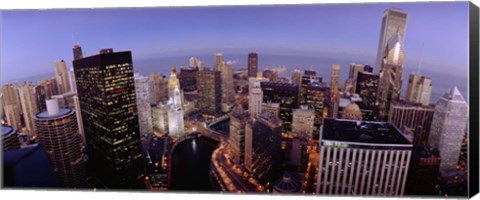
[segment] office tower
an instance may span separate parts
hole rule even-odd
[[[384,196],[403,196],[407,177],[408,168],[410,160],[412,145],[395,126],[389,123],[338,119],[325,119],[321,135],[320,144],[320,153],[319,170],[316,190],[318,194],[339,195],[361,195]]]
[[[358,73],[356,85],[356,89],[355,93],[359,94],[359,95],[362,100],[361,102],[357,102],[361,110],[362,114],[362,119],[366,121],[376,121],[376,115],[375,111],[376,107],[376,102],[378,86],[379,75],[370,72],[364,71]]]
[[[292,72],[291,77],[291,83],[296,85],[300,86],[302,82],[302,78],[301,71],[297,69],[296,69]]]
[[[184,118],[182,106],[181,95],[179,88],[180,87],[176,87],[174,90],[174,95],[172,99],[173,100],[172,105],[168,113],[168,125],[169,135],[172,137],[181,137],[185,134],[184,127]]]
[[[410,163],[406,186],[405,193],[411,195],[436,195],[435,190],[435,186],[437,183],[438,172],[441,159],[438,149],[434,149],[430,147],[426,146],[415,146],[412,151],[411,161]]]
[[[233,83],[233,70],[230,64],[223,64],[221,70],[221,80],[222,84],[221,85],[222,92],[221,108],[222,112],[229,112],[235,100],[235,93]]]
[[[298,109],[294,109],[292,113],[293,114],[292,123],[292,133],[293,137],[297,137],[306,138],[308,139],[313,138],[313,132],[315,115],[315,111],[312,109],[308,109],[308,107],[306,106],[300,106],[302,107]]]
[[[379,44],[377,54],[376,67],[378,68],[382,66],[383,60],[386,56],[384,51],[387,45],[389,39],[393,37],[396,33],[400,34],[401,38],[405,38],[405,34],[407,18],[408,14],[402,10],[398,9],[386,9],[384,13],[381,26]]]
[[[182,67],[180,70],[180,75],[179,79],[181,88],[184,92],[190,92],[195,91],[197,90],[196,85],[196,79],[199,68],[195,66],[196,67]]]
[[[22,111],[18,88],[16,85],[12,84],[6,84],[2,86],[3,100],[6,123],[11,126],[15,128],[19,129],[23,128],[21,118]]]
[[[83,161],[83,146],[79,132],[75,111],[73,109],[59,108],[58,102],[56,99],[46,100],[47,107],[47,111],[37,113],[34,118],[39,142],[44,146],[54,170],[53,170],[59,181],[62,187],[69,188],[82,188],[86,187],[86,179],[85,164]]]
[[[263,102],[280,103],[280,118],[283,122],[283,131],[288,132],[292,131],[291,127],[292,119],[292,113],[293,109],[298,108],[299,104],[298,96],[299,88],[295,85],[289,83],[271,82],[261,82],[261,86],[263,93]]]
[[[272,82],[276,82],[278,78],[278,72],[274,69],[270,70],[272,69],[265,69],[263,72],[262,76],[266,78],[267,79]]]
[[[166,102],[168,99],[168,80],[161,74],[157,74],[154,72],[152,72],[150,76],[150,79],[153,83],[154,98],[152,104],[157,104],[160,102]]]
[[[20,143],[19,141],[17,129],[13,128],[14,127],[2,125],[1,127],[2,129],[2,134],[1,138],[2,142],[3,152],[19,149],[20,147]]]
[[[337,64],[333,64],[335,65],[332,65],[331,73],[330,92],[330,99],[329,116],[331,117],[335,117],[337,116],[339,101],[340,97],[339,90],[339,80],[340,66]]]
[[[73,60],[75,60],[82,59],[83,57],[82,49],[80,45],[74,45],[72,49],[73,49]]]
[[[269,112],[273,113],[274,116],[279,117],[280,117],[280,103],[264,102],[262,103],[261,104],[261,109],[259,113],[258,114],[262,112]]]
[[[143,177],[143,162],[138,124],[134,79],[131,52],[104,52],[100,54],[73,61],[76,79],[78,94],[86,139],[89,158],[87,165],[88,172],[94,182],[95,187],[122,189],[145,188]]]
[[[250,115],[252,119],[258,114],[261,112],[261,105],[263,101],[263,92],[261,88],[261,82],[269,81],[267,79],[263,78],[262,79],[261,73],[257,73],[257,77],[251,77],[249,78],[248,87],[249,94],[248,99],[248,108]]]
[[[70,91],[75,92],[77,92],[77,89],[76,84],[74,71],[73,67],[71,67],[68,73],[69,73],[69,78],[70,84],[69,82],[70,86]]]
[[[136,100],[138,116],[139,129],[142,136],[153,133],[152,116],[151,104],[151,100],[153,93],[153,83],[147,78],[149,77],[142,76],[138,73],[134,73],[135,86]]]
[[[346,106],[342,112],[341,118],[343,119],[356,120],[362,120],[362,114],[360,109],[358,105],[353,101],[351,101],[351,103]]]
[[[231,159],[235,164],[240,166],[244,164],[245,156],[245,130],[246,124],[249,119],[248,113],[242,108],[241,104],[237,104],[234,108],[230,117],[229,136],[228,143],[230,147],[232,153],[231,155]]]
[[[51,97],[51,96],[55,95],[60,94],[58,90],[57,85],[56,79],[57,78],[53,77],[49,79],[40,80],[39,83],[39,85],[43,86],[45,90],[46,95],[46,99],[50,99]]]
[[[390,110],[388,122],[393,124],[401,130],[407,133],[413,134],[413,141],[412,143],[416,146],[420,146],[427,145],[428,140],[430,132],[431,125],[435,109],[434,105],[426,106],[421,105],[423,104],[400,101],[399,102],[393,103]]]
[[[315,113],[314,121],[313,134],[313,139],[318,139],[319,131],[324,119],[328,114],[328,106],[329,98],[328,100],[329,92],[329,87],[324,83],[316,82],[312,82],[314,83],[309,83],[306,87],[305,99],[306,99],[305,103],[311,108],[313,108]]]
[[[172,107],[172,102],[170,101],[166,103],[160,103],[158,104],[154,107],[152,107],[152,119],[153,127],[155,131],[153,132],[158,136],[160,136],[166,133],[168,133],[169,128],[168,125],[168,115],[171,105]],[[157,134],[158,132],[160,135]]]
[[[36,98],[38,109],[41,112],[46,110],[46,103],[47,97],[45,89],[42,85],[36,85],[35,87],[34,85],[35,95],[36,93]]]
[[[218,115],[221,110],[221,76],[220,71],[214,71],[207,69],[198,72],[197,81],[197,86],[199,98],[198,105],[199,109],[203,114],[212,115]]]
[[[60,94],[51,96],[51,99],[57,99],[61,108],[69,108],[73,109],[75,106],[74,99],[72,98],[78,94],[74,92],[68,92],[66,93]]]
[[[459,158],[463,137],[468,119],[468,105],[463,97],[456,87],[453,87],[448,91],[439,99],[435,105],[435,110],[430,131],[430,134],[428,138],[428,145],[434,148],[439,148],[441,160],[440,166],[440,170],[453,170],[456,168]]]
[[[302,182],[294,175],[288,172],[285,172],[282,177],[273,184],[273,194],[289,194],[300,193],[301,185],[302,187]]]
[[[173,66],[171,71],[170,76],[168,80],[168,97],[169,99],[174,97],[174,91],[176,87],[180,87],[180,82],[177,76],[176,69],[176,68],[177,67]]]
[[[54,64],[55,78],[57,83],[57,87],[59,94],[61,94],[69,92],[71,88],[70,89],[69,73],[67,69],[66,64],[64,60],[60,60],[62,61],[56,62]]]
[[[257,76],[258,68],[258,54],[254,52],[252,52],[248,54],[248,77],[255,77]]]
[[[385,58],[383,61],[379,77],[379,83],[377,95],[378,115],[378,120],[385,121],[388,119],[388,112],[389,112],[391,103],[399,100],[401,91],[402,83],[403,63],[404,59],[403,40],[399,32],[391,37],[386,45],[385,52]]]
[[[412,73],[409,77],[407,88],[407,92],[406,97],[407,101],[420,103],[425,106],[429,105],[430,101],[430,98],[432,90],[432,85],[430,77],[422,76]]]
[[[19,93],[21,106],[22,108],[23,118],[25,122],[25,127],[27,132],[31,133],[34,138],[36,134],[35,127],[33,119],[34,116],[38,111],[37,101],[35,91],[31,82],[27,82],[29,83],[26,83],[18,89]]]
[[[261,184],[266,186],[267,188],[271,186],[271,183],[281,176],[280,170],[281,166],[281,143],[282,125],[282,121],[269,112],[263,112],[256,116],[252,126],[252,149],[253,153],[252,162],[252,171],[254,175]]]
[[[303,74],[301,78],[300,95],[300,104],[306,104],[306,89],[308,84],[313,83],[321,83],[322,81],[322,77],[318,76],[316,76],[316,71],[312,69],[308,69],[304,71],[304,76]]]
[[[79,101],[78,95],[76,95],[72,97],[74,102],[74,108],[76,115],[78,127],[79,133],[80,134],[84,147],[86,144],[86,138],[84,128],[83,120],[81,112],[80,103],[80,99]]]
[[[223,54],[221,53],[215,53],[214,56],[214,71],[222,71],[223,63]]]
[[[367,71],[368,72],[372,72],[373,68],[368,65],[359,64],[355,63],[352,63],[350,66],[349,76],[347,80],[350,80],[351,82],[353,92],[350,93],[355,93],[356,89],[358,73],[361,72]]]

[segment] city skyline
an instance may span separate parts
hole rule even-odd
[[[51,67],[55,61],[65,60],[70,68],[72,57],[71,52],[64,51],[77,43],[81,45],[86,56],[93,55],[99,49],[109,47],[121,50],[131,50],[135,60],[184,55],[194,56],[202,53],[221,52],[228,53],[233,52],[245,54],[252,51],[262,54],[321,56],[338,57],[356,62],[367,60],[371,66],[375,64],[381,18],[384,9],[399,7],[409,14],[405,43],[406,67],[416,69],[421,57],[423,62],[422,69],[431,70],[439,72],[452,71],[451,75],[464,76],[468,73],[468,32],[466,31],[468,19],[466,3],[458,2],[448,3],[417,3],[351,4],[347,5],[329,4],[277,6],[260,6],[216,7],[148,8],[116,9],[87,9],[2,11],[3,34],[2,39],[2,81],[12,81],[27,77],[23,72],[28,69],[30,75],[38,75]],[[31,59],[20,59],[25,54],[30,55]],[[263,68],[262,59],[259,59],[259,69]],[[155,63],[150,63],[161,68],[170,68],[170,66],[159,66]],[[446,11],[449,15],[439,15]],[[170,63],[170,65],[178,65],[181,63]],[[452,53],[449,49],[457,49]],[[377,71],[379,66],[373,66]]]

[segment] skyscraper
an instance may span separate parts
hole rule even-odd
[[[306,106],[301,106],[301,108],[293,110],[292,129],[292,134],[294,137],[298,136],[298,137],[310,139],[313,138],[313,129],[314,125],[315,113],[313,109],[308,109],[308,107]]]
[[[193,67],[182,67],[180,70],[180,75],[179,77],[181,89],[182,90],[185,92],[190,92],[195,91],[197,90],[196,85],[196,77],[198,73],[199,69],[199,67],[195,67],[197,66]]]
[[[153,87],[154,95],[153,102],[150,102],[154,104],[159,104],[159,102],[166,102],[168,99],[168,81],[162,74],[158,74],[154,72],[152,72],[150,76],[150,79],[153,83]]]
[[[245,156],[245,130],[246,124],[249,119],[248,113],[242,108],[241,104],[237,104],[234,108],[231,115],[230,119],[229,136],[228,143],[232,151],[231,158],[234,163],[239,166],[244,164]]]
[[[197,85],[199,98],[198,105],[199,109],[203,114],[212,115],[216,115],[220,114],[221,108],[221,76],[220,71],[214,71],[207,69],[198,72],[197,79]]]
[[[309,107],[314,109],[315,113],[314,121],[313,134],[313,139],[318,139],[319,135],[320,128],[323,122],[323,119],[328,116],[328,105],[331,99],[328,99],[329,93],[329,87],[324,83],[316,82],[312,82],[314,83],[309,83],[306,87],[306,91],[305,95],[306,103]]]
[[[432,85],[430,77],[422,76],[421,77],[418,73],[416,74],[412,73],[409,77],[408,81],[406,97],[407,101],[420,103],[425,106],[427,106],[430,102],[430,98],[432,90]]]
[[[432,121],[435,109],[434,105],[427,106],[417,103],[399,101],[392,104],[390,111],[389,116],[388,122],[393,124],[401,130],[407,133],[413,134],[413,141],[412,143],[416,146],[420,146],[427,145],[428,140]]]
[[[340,67],[338,64],[334,64],[331,69],[331,73],[330,92],[330,99],[329,116],[331,117],[335,117],[337,116],[339,101],[340,97],[339,90],[339,79]]]
[[[22,111],[19,93],[17,85],[11,84],[6,84],[2,86],[4,109],[7,124],[15,128],[20,129],[22,128],[21,115]]]
[[[70,91],[71,87],[70,88],[69,73],[67,69],[66,64],[64,60],[60,60],[62,61],[56,62],[54,63],[55,79],[56,77],[57,87],[58,89],[60,94],[66,93]]]
[[[46,92],[44,86],[40,85],[35,85],[34,88],[36,96],[37,105],[38,107],[38,111],[45,111],[46,109],[46,103],[47,97]]]
[[[299,104],[298,94],[299,90],[297,86],[290,83],[272,82],[261,82],[261,86],[263,93],[263,102],[267,102],[280,103],[280,118],[283,122],[283,131],[288,132],[292,131],[291,127],[292,119],[292,113],[293,109],[298,108]]]
[[[258,54],[254,52],[248,54],[248,77],[255,77],[257,76],[258,68]]]
[[[74,45],[72,49],[73,49],[73,60],[75,60],[82,59],[83,57],[82,49],[80,45]]]
[[[131,52],[116,52],[108,51],[100,54],[73,61],[80,104],[86,137],[89,160],[87,164],[88,173],[92,177],[96,187],[121,189],[138,188],[145,188],[143,177],[143,162],[138,124],[136,100]]]
[[[349,76],[349,80],[353,81],[352,82],[353,87],[352,90],[355,91],[356,91],[356,84],[359,71],[360,72],[366,71],[368,72],[372,72],[373,68],[368,65],[359,64],[355,63],[352,63],[350,66]]]
[[[83,144],[78,129],[76,115],[74,109],[59,108],[58,102],[55,98],[51,100],[47,100],[47,111],[37,113],[34,119],[39,141],[44,147],[48,154],[49,159],[53,167],[54,173],[57,177],[61,186],[68,188],[82,188],[86,187],[86,177],[85,164],[83,161]]]
[[[439,148],[441,160],[440,166],[440,170],[454,170],[458,163],[463,138],[465,131],[468,118],[468,105],[463,97],[456,87],[453,87],[439,99],[435,105],[435,111],[433,117],[430,133],[427,144],[434,148]]]
[[[316,190],[318,194],[339,195],[403,196],[407,177],[408,168],[410,160],[412,145],[394,125],[387,123],[359,121],[355,120],[333,119],[325,119],[320,140],[320,153],[319,170]]]
[[[248,89],[249,93],[248,104],[248,108],[250,115],[252,119],[258,114],[261,112],[261,105],[263,101],[263,93],[261,87],[261,82],[269,81],[266,79],[261,77],[261,73],[260,73],[256,75],[258,76],[256,77],[251,77],[250,76],[248,85],[249,87]]]
[[[182,106],[181,94],[179,88],[180,87],[175,87],[174,91],[174,95],[172,99],[173,103],[168,113],[168,125],[169,135],[173,137],[180,137],[184,135],[184,118]]]
[[[223,63],[223,54],[221,53],[215,53],[214,56],[214,71],[222,71]]]
[[[356,89],[355,93],[359,94],[359,96],[362,100],[361,102],[357,102],[361,110],[362,114],[362,119],[366,121],[376,121],[376,115],[375,110],[377,109],[376,104],[378,85],[379,75],[364,71],[358,73],[356,85]]]
[[[180,82],[177,75],[176,68],[177,67],[173,66],[171,71],[170,76],[168,80],[168,98],[173,98],[174,96],[174,91],[176,87],[180,87]]]
[[[29,83],[26,83],[18,89],[19,93],[21,106],[22,108],[23,118],[25,122],[25,126],[26,130],[34,136],[36,135],[35,124],[33,120],[34,115],[38,112],[37,100],[34,88],[32,82],[27,82]]]
[[[235,100],[235,93],[233,83],[233,70],[230,64],[223,64],[221,70],[221,77],[222,87],[221,85],[222,91],[222,100],[221,102],[222,112],[229,112]]]
[[[402,10],[398,9],[386,9],[384,13],[382,20],[381,28],[380,33],[379,44],[377,54],[376,67],[378,68],[382,66],[383,60],[386,57],[385,50],[389,39],[393,37],[396,33],[400,33],[401,38],[405,38],[405,34],[407,18],[408,14]]]
[[[401,91],[402,84],[403,64],[404,60],[403,41],[401,35],[398,31],[396,34],[391,37],[386,45],[385,50],[385,57],[382,64],[379,77],[379,81],[376,104],[378,105],[378,116],[377,120],[385,121],[388,120],[388,112],[389,112],[391,103],[399,100]]]
[[[153,93],[153,83],[148,78],[137,73],[135,73],[134,76],[135,83],[136,101],[138,113],[139,127],[140,133],[144,136],[153,133],[152,116],[151,104],[151,100]]]

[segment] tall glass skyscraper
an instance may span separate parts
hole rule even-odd
[[[87,165],[87,171],[94,181],[95,187],[119,189],[126,189],[145,188],[144,179],[144,172],[137,111],[133,69],[131,52],[115,52],[108,50],[96,55],[73,61],[79,98],[85,133],[89,158]]]
[[[397,32],[400,34],[401,38],[405,38],[405,34],[407,18],[408,14],[402,10],[398,9],[388,9],[384,11],[380,33],[380,37],[377,55],[377,59],[375,67],[380,68],[382,63],[385,56],[385,49],[387,45],[388,40],[394,36]]]

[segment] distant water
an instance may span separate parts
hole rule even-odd
[[[361,64],[369,64],[373,66],[373,61],[363,60],[335,59],[319,56],[320,57],[307,56],[277,55],[261,54],[258,59],[259,67],[262,71],[267,68],[271,69],[280,66],[285,66],[287,70],[279,76],[290,77],[291,72],[295,69],[305,70],[310,68],[316,70],[318,75],[323,77],[323,81],[328,83],[330,80],[330,73],[332,64],[338,64],[341,66],[340,77],[340,84],[343,85],[348,76],[350,64],[354,62]],[[173,65],[179,70],[180,66],[188,66],[189,58],[194,56],[201,60],[207,67],[213,67],[213,53],[211,54],[177,56],[161,57],[150,59],[134,59],[134,70],[139,72],[143,75],[147,76],[152,72],[161,73],[168,76]],[[422,69],[420,74],[431,77],[433,86],[430,102],[435,103],[451,86],[457,86],[459,90],[468,102],[468,80],[464,77],[455,76],[426,69]],[[230,61],[234,69],[245,69],[247,65],[247,54],[224,54],[224,62]],[[409,73],[416,71],[416,69],[409,66],[404,66],[402,92],[405,96],[407,85]],[[35,83],[39,80],[54,76],[52,68],[52,72],[25,78],[17,80],[21,83],[24,81],[31,81]],[[378,72],[378,69],[374,67],[374,72]]]

